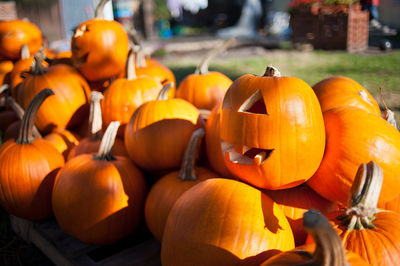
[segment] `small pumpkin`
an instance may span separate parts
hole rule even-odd
[[[9,74],[13,69],[14,65],[13,61],[9,60],[1,60],[0,63],[0,86],[4,84],[10,83],[9,82]]]
[[[127,72],[126,78],[121,78],[114,80],[111,84],[105,91],[101,106],[102,110],[103,120],[106,126],[112,121],[120,121],[121,125],[118,135],[122,137],[127,123],[135,110],[143,103],[151,100],[155,100],[162,87],[160,83],[155,80],[145,76],[136,76],[134,58],[134,54],[132,50],[128,57],[127,68],[126,72]]]
[[[264,194],[255,188],[241,182],[220,178],[213,178],[201,182],[185,192],[175,203],[168,217],[164,232],[161,248],[161,264],[167,266],[172,265],[176,266],[187,265],[189,261],[191,265],[236,265],[241,264],[258,265],[273,253],[294,249],[294,239],[289,223],[277,204]]]
[[[231,85],[226,94],[223,102],[220,122],[221,138],[224,142],[224,160],[229,170],[235,175],[245,181],[260,188],[271,189],[283,189],[297,186],[307,181],[317,170],[323,157],[325,148],[325,134],[323,117],[317,97],[309,85],[296,77],[281,77],[279,72],[276,68],[269,66],[263,76],[257,76],[248,74],[240,77]]]
[[[62,229],[83,242],[98,245],[111,244],[135,231],[142,220],[145,198],[147,189],[144,177],[138,168],[126,157],[112,155],[112,146],[117,133],[119,122],[113,122],[108,127],[103,137],[99,150],[97,154],[82,154],[67,162],[57,176],[55,181],[52,198],[53,209],[57,221]]]
[[[44,137],[44,140],[48,141],[51,144],[63,155],[65,160],[67,160],[68,156],[69,153],[71,149],[79,144],[79,136],[76,134],[68,130],[64,129],[64,130],[52,132]]]
[[[137,108],[131,117],[125,129],[125,147],[131,159],[140,167],[149,171],[174,169],[180,166],[187,145],[193,132],[197,129],[204,126],[204,122],[200,115],[198,110],[193,105],[186,101],[181,99],[168,99],[168,92],[172,87],[172,83],[167,83],[160,92],[156,100],[146,102]]]
[[[200,128],[193,132],[193,133],[184,155],[181,168],[179,171],[174,171],[160,178],[152,187],[147,197],[145,205],[145,216],[147,226],[155,238],[160,242],[161,242],[168,215],[174,204],[181,195],[195,185],[210,178],[218,178],[220,177],[206,168],[202,167],[197,167],[195,164],[195,160],[199,151],[200,142],[205,133],[203,128]]]
[[[18,137],[14,140],[9,140],[0,146],[0,204],[10,214],[26,219],[37,220],[51,216],[51,194],[55,177],[59,169],[64,166],[64,160],[62,155],[51,145],[45,141],[39,138],[33,138],[32,133],[35,118],[38,110],[42,102],[49,96],[53,94],[50,89],[45,89],[39,93],[34,98],[27,108],[23,118]]]
[[[34,54],[38,52],[43,43],[43,39],[42,34],[39,28],[34,24],[30,22],[23,20],[12,20],[8,21],[0,21],[0,54],[10,59],[19,59],[21,54],[21,49],[23,45],[28,45],[30,54]]]
[[[302,246],[290,251],[281,253],[272,257],[260,265],[262,266],[293,265],[310,265],[333,266],[342,266],[346,265],[357,266],[365,266],[369,265],[361,257],[354,253],[344,249],[343,245],[339,236],[326,218],[320,213],[314,210],[310,210],[304,213],[303,221],[304,227],[310,234],[313,238],[316,244],[310,244]]]
[[[204,57],[194,73],[185,77],[178,87],[176,97],[184,99],[190,102],[199,109],[211,110],[215,105],[222,103],[225,94],[232,82],[232,80],[222,73],[215,71],[208,72],[208,66],[213,57],[225,50],[236,40],[234,39],[229,39],[217,48],[212,50]]]
[[[116,21],[109,21],[102,18],[103,10],[105,3],[109,0],[101,0],[98,5],[95,11],[95,15],[94,19],[88,20],[80,24],[76,29],[72,38],[71,43],[72,61],[74,65],[83,75],[88,81],[95,81],[104,80],[115,76],[124,71],[125,64],[129,49],[129,43],[128,36],[121,24]]]

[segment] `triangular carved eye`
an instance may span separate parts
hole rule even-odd
[[[258,90],[248,98],[240,107],[238,111],[240,112],[244,112],[262,114],[268,114],[262,94],[260,90]]]

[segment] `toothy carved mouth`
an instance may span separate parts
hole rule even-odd
[[[227,156],[232,163],[246,165],[260,165],[264,163],[270,156],[274,149],[266,149],[252,148],[244,145],[238,146],[228,143],[224,141],[221,141],[221,145],[222,151],[226,157]]]

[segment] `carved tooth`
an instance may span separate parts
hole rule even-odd
[[[254,157],[253,161],[255,165],[261,165],[261,164],[266,158],[266,153],[267,152],[263,151],[259,153]]]
[[[233,151],[234,149],[234,145],[229,143],[222,140],[221,141],[221,148],[222,152],[229,151]]]
[[[232,163],[245,165],[249,165],[253,164],[253,160],[236,152],[232,151],[234,152],[227,152],[226,151],[225,156],[228,156],[229,159]]]
[[[252,148],[244,145],[243,148],[244,146],[243,150],[243,154],[244,154]]]

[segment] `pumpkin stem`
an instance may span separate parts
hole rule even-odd
[[[94,18],[97,19],[102,19],[104,18],[103,13],[105,5],[109,0],[101,0],[96,7],[94,14]]]
[[[184,181],[191,180],[196,180],[198,179],[195,171],[195,162],[198,152],[200,144],[200,140],[204,137],[205,131],[203,128],[199,128],[193,132],[188,145],[185,151],[185,152],[181,167],[178,177],[179,178]]]
[[[201,75],[209,73],[208,69],[210,61],[216,56],[237,42],[235,38],[230,38],[222,43],[222,44],[213,49],[205,55],[202,59],[200,63],[197,67],[195,71],[195,74],[201,74]]]
[[[279,70],[275,67],[271,65],[267,66],[266,70],[263,76],[266,77],[281,77],[281,74]]]
[[[23,116],[20,128],[18,137],[16,138],[15,142],[19,144],[28,144],[34,141],[33,135],[32,135],[34,123],[37,113],[41,105],[45,99],[49,96],[54,95],[54,92],[50,89],[45,89],[41,91],[32,99],[32,100],[29,104]]]
[[[22,45],[21,50],[21,59],[26,59],[30,58],[30,52],[27,44],[23,44],[25,45]]]
[[[47,69],[43,66],[42,62],[43,62],[45,57],[43,53],[40,51],[34,55],[34,60],[31,66],[31,70],[30,72],[35,75],[42,75],[46,73],[47,71]]]
[[[340,220],[346,225],[348,230],[352,230],[354,229],[361,230],[365,228],[372,228],[376,227],[371,223],[375,219],[374,214],[378,211],[377,206],[383,181],[383,170],[379,165],[372,161],[367,164],[361,164],[358,170],[350,191],[351,195],[349,202],[349,207],[344,215],[337,217]]]
[[[135,54],[133,50],[134,49],[130,49],[128,56],[126,67],[126,74],[127,80],[131,80],[136,79],[135,62]]]
[[[115,159],[112,155],[112,150],[118,130],[120,123],[119,121],[112,121],[107,128],[101,141],[98,153],[93,157],[97,160],[105,160],[110,161]]]
[[[301,265],[312,265],[335,266],[340,266],[349,265],[346,260],[346,255],[344,247],[342,243],[341,239],[329,222],[319,211],[313,210],[309,210],[303,214],[303,225],[306,230],[313,238],[315,242],[316,246],[315,250],[309,263],[305,263]]]
[[[386,104],[384,100],[382,90],[382,86],[380,86],[380,95],[382,104],[384,105],[385,111],[383,115],[383,118],[393,126],[397,129],[397,124],[395,119],[395,115],[394,112],[389,109]]]
[[[2,84],[4,85],[0,86],[0,94],[4,92],[10,88],[11,87],[7,84]]]
[[[167,100],[168,98],[168,94],[169,90],[173,87],[173,82],[171,82],[166,84],[165,84],[160,91],[156,99],[159,100]]]
[[[17,115],[20,120],[22,120],[25,112],[21,106],[11,97],[7,97],[7,103],[11,108]],[[42,137],[39,131],[35,125],[33,125],[32,133],[34,138],[40,138]]]
[[[134,50],[135,48],[136,54],[136,65],[138,68],[142,68],[147,66],[146,59],[143,48],[139,45],[135,45]]]
[[[92,91],[90,97],[90,104],[89,125],[89,136],[90,140],[94,141],[99,140],[101,139],[102,131],[102,114],[101,109],[100,102],[103,97],[102,93],[97,91]]]

